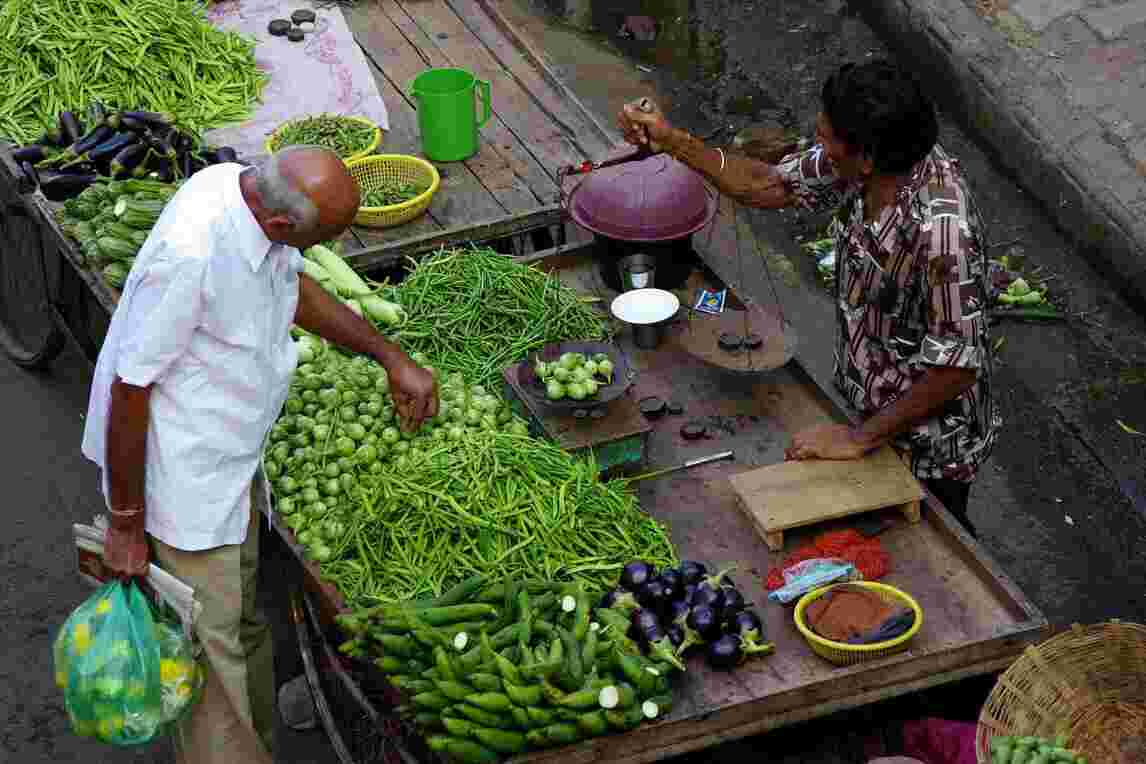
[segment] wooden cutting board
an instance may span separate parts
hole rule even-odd
[[[783,546],[783,531],[882,508],[899,506],[910,522],[918,522],[923,490],[897,453],[888,445],[862,459],[851,461],[790,461],[759,468],[730,477],[730,482],[742,508],[763,536],[770,549],[779,551]]]

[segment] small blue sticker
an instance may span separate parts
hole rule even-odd
[[[711,314],[721,314],[724,309],[726,294],[727,290],[714,291],[705,289],[698,290],[696,303],[694,307],[698,311]]]

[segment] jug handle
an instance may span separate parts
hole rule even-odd
[[[489,81],[477,79],[476,86],[479,97],[483,102],[483,116],[479,121],[477,127],[482,128],[488,122],[492,115],[491,85]]]

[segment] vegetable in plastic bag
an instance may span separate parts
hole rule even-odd
[[[164,619],[135,583],[115,581],[100,588],[70,615],[56,637],[53,648],[56,683],[64,692],[66,708],[75,734],[120,746],[143,744],[163,733],[168,725],[181,717],[200,697],[206,678],[180,625]]]

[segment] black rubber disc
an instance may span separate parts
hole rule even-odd
[[[287,34],[287,39],[293,42],[298,42],[303,41],[305,35],[303,31],[296,28],[292,28]]]
[[[676,416],[680,415],[684,413],[684,409],[683,405],[677,402],[671,402],[668,406],[668,412],[672,415]]]
[[[696,440],[702,438],[706,433],[706,429],[705,425],[695,422],[689,422],[682,426],[680,430],[681,436],[687,440]]]
[[[726,351],[732,351],[739,350],[743,344],[743,338],[739,335],[724,333],[718,339],[718,344],[720,348]]]
[[[639,402],[640,411],[646,418],[653,419],[659,418],[664,415],[666,408],[665,402],[661,399],[651,395],[650,397],[642,398]]]
[[[313,10],[305,9],[294,10],[291,16],[291,21],[295,24],[299,24],[307,22],[314,23],[316,19],[316,15]]]
[[[754,350],[763,346],[763,338],[757,334],[749,334],[744,339],[744,345],[748,348]]]
[[[273,36],[277,36],[281,37],[287,35],[291,29],[291,22],[284,19],[274,19],[268,23],[268,32]]]

